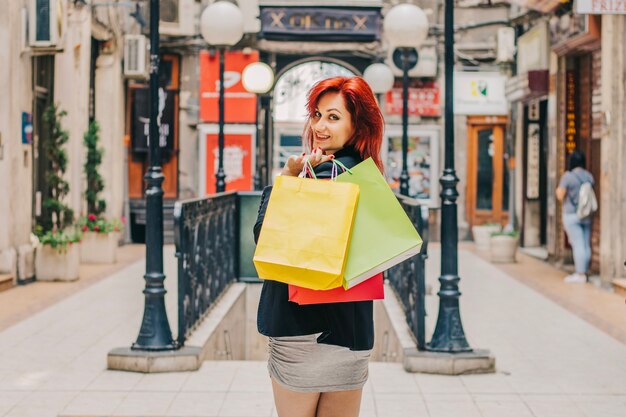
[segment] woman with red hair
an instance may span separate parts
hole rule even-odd
[[[267,279],[263,284],[259,306],[257,322],[259,332],[269,337],[269,353],[268,368],[272,383],[278,417],[358,417],[362,390],[368,376],[368,363],[374,340],[373,305],[372,301],[301,305],[288,301],[288,285]],[[384,120],[374,95],[367,83],[361,77],[334,77],[319,82],[309,91],[307,105],[308,114],[303,134],[304,152],[289,157],[280,175],[299,176],[307,160],[311,163],[318,179],[327,179],[331,177],[333,158],[350,168],[371,157],[382,172],[383,167],[380,155],[384,125]],[[268,186],[262,194],[258,217],[254,227],[255,242],[260,232],[271,190]],[[332,213],[319,213],[320,223]]]

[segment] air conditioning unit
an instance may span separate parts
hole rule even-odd
[[[128,78],[147,78],[148,74],[148,64],[147,41],[146,37],[142,35],[124,35],[124,76]]]
[[[160,18],[159,31],[161,35],[172,36],[193,36],[196,32],[194,15],[196,6],[195,0],[160,0],[160,10],[159,8]]]
[[[437,76],[438,66],[438,61],[437,50],[435,46],[421,46],[418,51],[418,62],[416,66],[408,72],[409,77],[424,77],[433,78]],[[403,73],[402,69],[397,67],[393,61],[393,56],[394,48],[389,47],[388,50],[388,54],[385,63],[389,66],[396,77],[401,77]]]
[[[29,22],[29,44],[31,48],[55,48],[59,45],[62,34],[63,26],[63,5],[62,0],[30,0],[30,4],[29,11],[30,15]]]

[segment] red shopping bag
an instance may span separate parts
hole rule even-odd
[[[384,299],[384,291],[383,274],[380,273],[347,290],[342,287],[335,288],[330,290],[313,290],[292,285],[289,285],[289,300],[300,305],[347,302]]]

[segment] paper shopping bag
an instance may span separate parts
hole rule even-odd
[[[380,273],[347,290],[342,287],[326,290],[314,290],[298,287],[293,285],[289,285],[289,300],[300,305],[331,303],[348,302],[372,300],[384,299],[384,289],[383,274]]]
[[[359,192],[358,185],[345,182],[321,181],[312,179],[284,176],[278,176],[272,190],[253,260],[260,278],[277,281],[317,290],[336,288],[342,285],[343,274]]]
[[[360,190],[358,207],[356,213],[344,275],[343,288],[349,289],[369,278],[419,253],[421,249],[422,240],[410,219],[371,158],[350,169],[351,173],[345,172],[337,177],[337,182],[358,184]]]

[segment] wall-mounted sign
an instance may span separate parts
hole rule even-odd
[[[441,115],[440,98],[440,93],[439,88],[435,82],[418,83],[415,88],[409,88],[408,105],[409,115],[437,117]],[[385,109],[385,113],[391,115],[402,114],[403,99],[401,87],[396,86],[386,94]]]
[[[578,140],[578,130],[577,93],[577,73],[572,70],[568,70],[566,74],[566,90],[565,133],[565,137],[566,141],[565,145],[567,154],[571,153],[576,149]]]
[[[269,39],[286,40],[293,39],[317,41],[371,41],[379,39],[381,28],[381,19],[380,8],[294,7],[282,7],[260,6],[261,30],[258,37]]]
[[[149,88],[133,88],[131,94],[132,107],[131,112],[131,136],[132,150],[135,152],[148,152],[149,149],[150,105]],[[159,146],[172,152],[174,148],[176,123],[177,92],[159,87],[159,111],[160,115],[159,138]]]
[[[454,113],[461,115],[504,115],[508,114],[508,103],[505,94],[505,89],[506,77],[496,72],[454,72]]]
[[[621,15],[626,14],[626,1],[622,0],[576,0],[574,3],[574,11],[578,14],[617,14]]]
[[[526,199],[538,199],[540,195],[540,123],[528,123],[527,128],[526,173]]]
[[[32,144],[33,125],[32,122],[32,113],[22,112],[22,144]]]
[[[259,61],[259,54],[257,50],[250,53],[244,53],[240,51],[231,51],[225,53],[224,92],[224,123],[255,123],[256,117],[256,95],[245,90],[241,78],[244,69],[248,64]],[[201,122],[218,123],[219,75],[219,52],[211,53],[204,51],[199,54],[200,66],[200,118]]]
[[[530,70],[537,70],[548,69],[549,59],[549,43],[547,22],[539,22],[531,29],[518,38],[517,45],[517,70],[518,74],[526,73]]]

